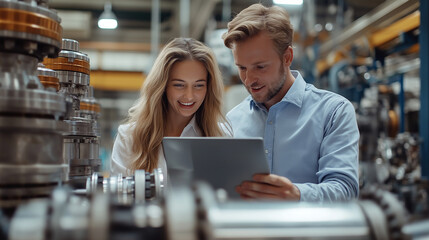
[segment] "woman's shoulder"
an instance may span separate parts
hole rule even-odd
[[[123,136],[123,137],[126,136],[131,136],[133,129],[134,131],[135,125],[132,123],[127,123],[119,125],[118,130],[118,135]]]

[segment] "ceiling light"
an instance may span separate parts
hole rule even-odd
[[[274,5],[275,4],[282,5],[301,5],[303,4],[303,0],[273,0]]]
[[[117,21],[117,19],[115,15],[112,11],[112,6],[110,2],[107,2],[104,6],[104,10],[100,16],[98,22],[98,27],[102,29],[116,29],[118,24]]]

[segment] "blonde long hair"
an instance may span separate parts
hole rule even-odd
[[[224,87],[222,77],[212,50],[200,42],[194,39],[184,38],[175,38],[164,47],[157,58],[150,72],[140,90],[140,97],[129,110],[127,123],[131,124],[132,130],[131,134],[133,141],[132,150],[138,157],[129,168],[133,171],[137,169],[143,169],[150,172],[158,166],[158,155],[164,135],[168,105],[165,91],[170,72],[175,63],[186,60],[195,60],[203,63],[208,72],[207,85],[207,92],[203,103],[196,113],[196,124],[200,129],[203,136],[221,136],[225,135],[219,124],[224,124],[228,126],[226,119],[222,113],[221,106]]]

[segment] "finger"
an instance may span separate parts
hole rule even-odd
[[[243,182],[243,183],[239,188],[239,193],[256,192],[263,194],[274,195],[278,196],[282,198],[287,198],[289,193],[288,189],[264,183],[252,182]]]
[[[242,199],[251,199],[253,198],[249,196],[244,193],[248,190],[246,190],[240,185],[239,185],[235,187],[236,192],[239,194]]]
[[[252,199],[281,199],[281,197],[277,195],[264,192],[255,191],[249,190],[245,190],[247,191],[243,191],[242,196],[246,196],[247,199],[251,198]]]
[[[253,198],[249,196],[244,194],[240,194],[240,197],[245,200],[249,200],[253,199]]]
[[[241,185],[239,185],[235,187],[235,191],[240,194],[241,194],[242,190],[243,192]]]
[[[267,184],[258,182],[254,182],[244,181],[239,187],[241,192],[242,191],[249,191],[247,190],[258,191],[263,192],[265,190],[263,190],[264,188],[270,186]]]
[[[263,194],[268,194],[275,195],[283,199],[299,200],[299,191],[296,187],[296,186],[291,183],[287,178],[284,178],[284,182],[282,186],[278,186],[267,183],[261,182],[243,182],[241,186],[241,194],[245,191],[252,191],[259,192]],[[270,177],[278,178],[278,176],[274,175]],[[277,184],[280,185],[282,184]]]
[[[264,183],[272,185],[279,187],[285,187],[289,189],[289,188],[293,187],[293,184],[288,178],[272,174],[268,175],[264,174],[256,174],[253,176],[253,180],[255,181]]]

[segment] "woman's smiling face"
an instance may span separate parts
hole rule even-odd
[[[184,60],[186,61],[176,62],[173,66],[167,83],[166,94],[168,101],[168,114],[172,115],[173,119],[180,118],[184,118],[189,121],[202,104],[205,98],[207,90],[207,79],[208,73],[203,63],[195,60]]]

